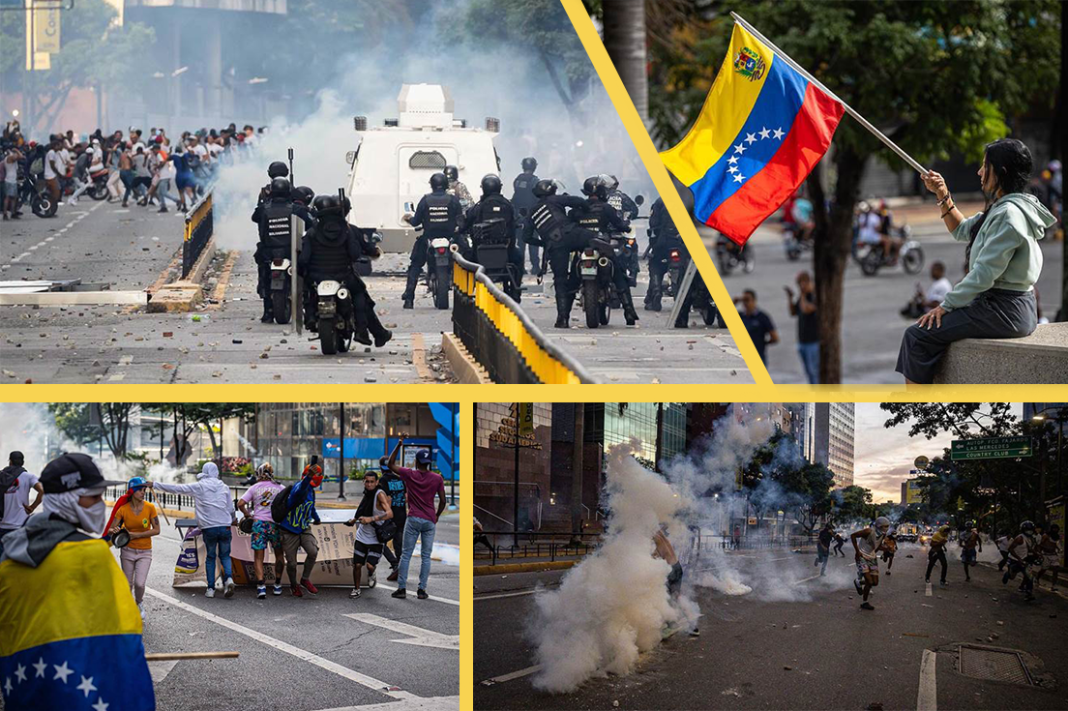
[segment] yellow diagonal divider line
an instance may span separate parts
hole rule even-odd
[[[676,190],[613,64],[606,51],[588,14],[580,0],[561,0],[573,26],[604,86],[659,194],[662,198],[730,331],[757,385],[773,385],[771,379],[752,342],[707,250],[702,243],[691,218]]]

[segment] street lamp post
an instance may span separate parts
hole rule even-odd
[[[1033,415],[1032,420],[1036,422],[1043,422],[1048,419],[1053,419],[1057,424],[1057,452],[1058,486],[1060,494],[1065,494],[1065,483],[1063,463],[1064,455],[1064,448],[1063,439],[1064,425],[1068,420],[1068,408],[1062,406],[1057,408],[1044,408]],[[1046,496],[1046,485],[1044,475],[1041,485],[1041,495],[1042,503],[1045,504]],[[1055,410],[1057,415],[1051,418],[1044,413]]]
[[[339,490],[338,501],[347,501],[344,494],[345,478],[345,459],[344,452],[345,430],[345,410],[344,403],[339,403],[340,410],[339,431],[340,438],[339,441]]]

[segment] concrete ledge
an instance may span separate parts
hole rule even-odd
[[[442,342],[443,350],[458,381],[463,384],[489,384],[493,383],[487,371],[471,356],[462,343],[453,333],[443,332],[443,338]]]
[[[198,283],[202,282],[209,265],[215,254],[215,247],[213,236],[204,247],[200,255],[194,264],[190,272],[183,281]]]
[[[1029,337],[1014,339],[968,339],[952,344],[946,354],[934,382],[938,384],[1052,384],[1063,385],[1068,383],[1068,323],[1041,324]]]
[[[169,284],[165,284],[154,293],[147,307],[148,312],[156,313],[171,312],[190,312],[203,301],[203,290],[200,284],[187,281],[179,281]]]
[[[0,294],[0,306],[15,306],[19,305],[55,307],[69,306],[112,305],[145,305],[148,301],[148,293],[143,291],[105,291],[20,293],[8,293]]]
[[[473,575],[477,576],[484,575],[510,574],[519,573],[569,569],[579,562],[579,560],[567,560],[569,561],[538,562],[511,564],[485,565],[476,565],[473,569]]]

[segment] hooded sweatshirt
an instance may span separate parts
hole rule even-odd
[[[154,489],[164,492],[190,495],[194,497],[196,518],[199,528],[204,529],[231,525],[234,519],[234,507],[229,488],[220,480],[217,466],[212,462],[206,462],[197,477],[198,482],[191,484],[174,484],[154,483]]]
[[[990,207],[970,252],[969,272],[945,297],[941,307],[948,311],[966,306],[980,294],[991,289],[1002,289],[1020,292],[1031,291],[1042,271],[1043,259],[1038,242],[1055,220],[1051,214],[1034,195],[1021,193],[1011,193],[996,200]],[[983,213],[978,213],[962,222],[953,233],[954,240],[969,242],[972,227]]]

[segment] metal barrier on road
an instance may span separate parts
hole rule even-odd
[[[188,211],[185,220],[185,230],[183,246],[183,255],[182,278],[187,277],[203,250],[210,240],[213,234],[213,218],[212,191],[208,190]]]
[[[453,331],[474,359],[485,368],[494,382],[505,384],[577,384],[598,382],[574,358],[551,343],[519,306],[485,275],[482,267],[454,253],[454,284]]]

